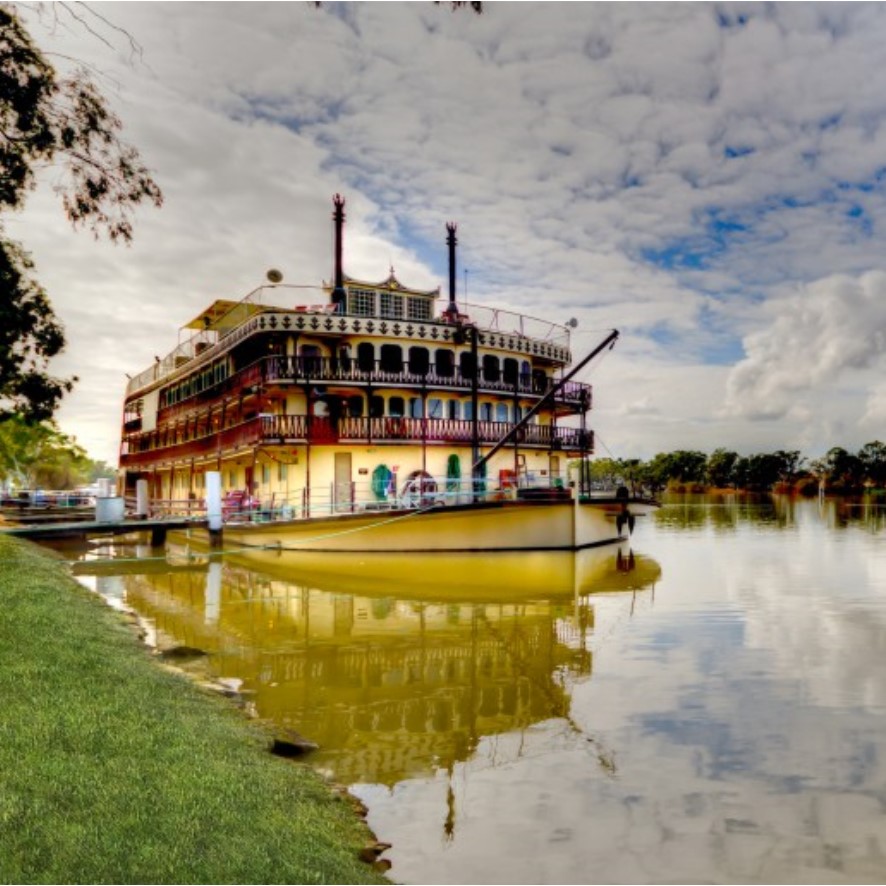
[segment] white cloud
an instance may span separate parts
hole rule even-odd
[[[60,365],[84,379],[59,416],[98,457],[114,457],[123,378],[175,344],[175,330],[213,298],[245,295],[275,265],[293,282],[318,284],[331,270],[330,195],[339,190],[348,196],[347,270],[381,278],[393,263],[402,280],[424,286],[445,283],[444,221],[459,221],[460,269],[469,268],[470,300],[509,304],[532,315],[579,317],[583,329],[618,326],[624,337],[613,358],[622,370],[605,376],[606,396],[619,403],[651,404],[662,411],[616,422],[607,434],[638,455],[683,445],[790,446],[826,433],[819,411],[847,437],[824,442],[852,446],[863,414],[869,361],[850,357],[853,328],[828,315],[818,280],[838,274],[859,282],[884,267],[886,95],[879,85],[886,62],[886,14],[879,4],[841,6],[666,4],[491,4],[481,16],[435,4],[209,4],[106,4],[101,11],[144,45],[144,61],[131,64],[77,27],[51,35],[37,23],[33,32],[42,46],[92,61],[106,72],[129,139],[139,146],[167,194],[163,210],[138,212],[134,247],[114,250],[69,231],[57,206],[44,190],[7,226],[36,256],[40,275],[69,331],[70,349]],[[805,335],[842,337],[829,372],[818,372],[779,314],[797,307],[785,285],[810,286]],[[776,327],[799,362],[799,382],[773,332]],[[750,420],[762,406],[780,420],[769,427]],[[665,381],[680,384],[676,405],[666,406]],[[742,340],[746,358],[724,383]],[[855,392],[851,397],[833,387],[837,376]],[[718,13],[735,26],[718,27]],[[815,389],[813,402],[796,400]]]
[[[857,278],[834,276],[800,288],[788,296],[773,300],[765,307],[770,323],[744,339],[746,357],[735,366],[728,379],[726,411],[754,418],[782,418],[788,414],[797,395],[816,389],[826,390],[833,387],[851,370],[864,370],[880,364],[886,351],[886,272],[874,271]]]

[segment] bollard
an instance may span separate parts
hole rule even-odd
[[[139,479],[136,483],[136,506],[135,515],[136,519],[146,520],[149,515],[149,504],[148,481],[145,479]]]
[[[210,543],[210,547],[221,547],[222,541],[222,509],[221,486],[221,474],[217,471],[207,471],[205,475],[205,486],[206,504]]]

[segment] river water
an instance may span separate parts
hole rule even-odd
[[[886,509],[847,502],[725,498],[673,500],[637,528],[631,545],[569,555],[388,558],[264,564],[259,570],[233,556],[209,557],[182,538],[160,550],[120,542],[75,554],[84,583],[143,615],[160,647],[183,645],[206,651],[188,665],[235,688],[248,713],[277,721],[321,745],[308,760],[367,804],[369,826],[390,848],[391,879],[401,883],[886,882]]]

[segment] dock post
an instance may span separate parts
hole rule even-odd
[[[207,471],[205,475],[205,493],[210,544],[212,548],[222,547],[222,511],[221,488],[221,473],[217,471]]]
[[[139,479],[136,483],[136,508],[135,515],[136,519],[143,520],[147,519],[149,514],[149,504],[148,481],[145,479]]]

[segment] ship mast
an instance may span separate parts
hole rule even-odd
[[[560,392],[565,385],[569,381],[595,357],[608,347],[612,348],[619,336],[618,330],[612,330],[609,335],[571,370],[556,383],[551,388],[522,418],[518,423],[514,424],[510,430],[481,458],[475,460],[472,466],[472,475],[476,477],[479,470],[489,459],[509,442],[528,422],[535,415],[551,400]]]

